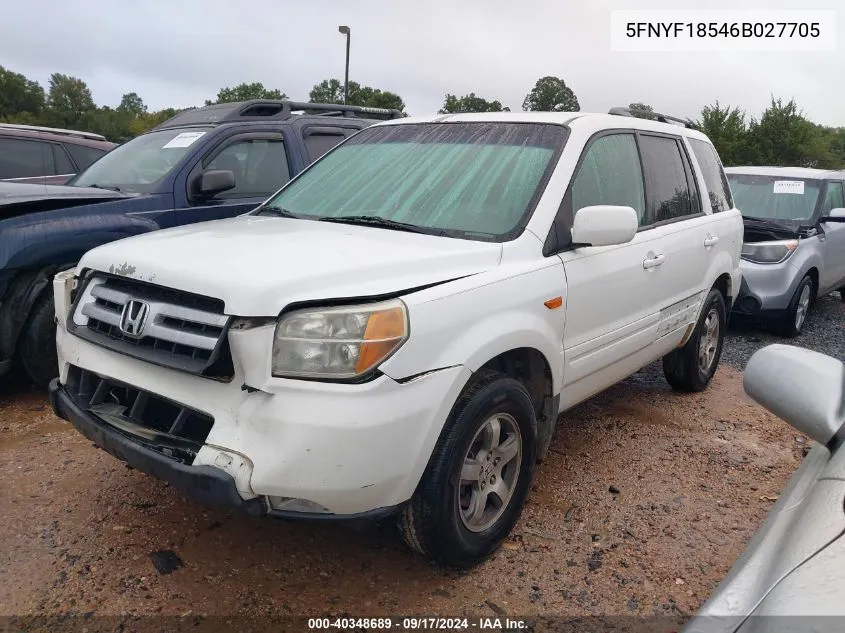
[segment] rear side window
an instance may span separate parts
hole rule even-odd
[[[67,143],[65,147],[69,152],[73,160],[76,164],[80,173],[94,162],[108,152],[104,150],[86,146]]]
[[[827,184],[826,192],[822,214],[825,214],[834,209],[841,208],[845,208],[845,195],[843,192],[843,186],[842,182],[836,181],[829,181]]]
[[[695,197],[690,188],[687,176],[687,169],[677,139],[667,137],[640,135],[640,146],[643,162],[648,202],[646,213],[646,224],[654,224],[693,215],[699,211],[694,204]]]
[[[76,169],[69,158],[66,151],[63,149],[62,145],[54,144],[52,146],[55,162],[56,173],[63,175],[71,175],[76,173]]]
[[[338,128],[336,133],[326,132],[318,132],[306,133],[304,140],[309,159],[311,163],[341,142],[346,138],[342,129]]]
[[[637,213],[640,225],[644,225],[645,205],[642,171],[634,134],[625,133],[601,136],[592,143],[585,153],[577,174],[572,183],[572,208],[575,215],[582,207],[598,205],[608,205],[631,206]]]
[[[13,138],[0,138],[0,178],[5,179],[35,177],[41,177],[55,174],[54,161],[51,149],[49,144],[36,141],[24,140]]]
[[[721,163],[714,147],[708,143],[695,139],[688,139],[701,170],[708,190],[708,195],[713,213],[727,211],[733,207],[733,203],[729,185]]]

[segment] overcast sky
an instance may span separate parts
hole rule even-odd
[[[336,26],[348,24],[352,31],[350,79],[402,95],[410,114],[436,113],[446,92],[461,95],[471,92],[518,110],[537,78],[548,74],[562,77],[575,92],[584,111],[606,111],[609,107],[641,100],[658,111],[697,118],[702,106],[718,100],[723,104],[738,105],[758,116],[771,95],[796,98],[808,117],[819,123],[845,126],[845,4],[838,0],[789,1],[779,0],[495,0],[153,0],[0,0],[0,64],[47,85],[50,72],[61,72],[85,79],[99,105],[117,105],[123,92],[137,91],[151,109],[200,105],[224,86],[256,81],[285,92],[290,98],[306,100],[312,85],[327,77],[343,78],[345,41]],[[717,9],[760,8],[839,9],[837,53],[627,53],[610,51],[610,10],[615,9]]]

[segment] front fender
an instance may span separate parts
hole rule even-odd
[[[520,348],[534,348],[542,354],[551,369],[554,394],[558,393],[562,384],[564,308],[550,309],[543,304],[546,300],[559,296],[565,301],[565,279],[562,265],[556,257],[547,267],[513,276],[484,282],[479,276],[426,290],[404,298],[409,309],[410,337],[404,346],[379,368],[387,375],[398,380],[439,368],[462,365],[475,372],[488,361],[505,352]]]

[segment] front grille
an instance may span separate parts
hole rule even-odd
[[[85,283],[68,325],[76,335],[102,346],[160,365],[214,378],[231,379],[234,371],[227,343],[227,330],[231,318],[223,314],[224,306],[220,300],[166,288],[143,282],[98,274]],[[146,311],[138,331],[128,331],[125,310],[138,308],[142,303]]]
[[[214,421],[211,416],[171,401],[151,393],[72,365],[69,370],[65,388],[78,406],[153,450],[186,464],[190,465],[211,431]]]

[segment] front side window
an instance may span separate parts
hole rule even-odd
[[[282,140],[278,139],[246,139],[230,144],[204,164],[204,170],[231,170],[235,178],[235,187],[216,196],[217,198],[266,196],[280,189],[290,178],[288,165]]]
[[[70,184],[77,186],[96,186],[134,193],[145,193],[153,191],[159,182],[171,172],[186,154],[212,128],[170,129],[155,131],[139,136],[113,149],[91,165],[72,180]]]
[[[398,223],[426,233],[491,241],[510,239],[524,226],[565,142],[567,131],[566,127],[548,124],[490,123],[446,123],[388,125],[368,128],[322,157],[257,212],[285,211],[304,218],[342,220],[352,216],[382,223]]]
[[[717,153],[714,147],[708,143],[695,139],[688,139],[703,175],[708,191],[709,199],[713,213],[723,212],[732,208],[732,200],[729,185]]]
[[[690,190],[683,158],[678,143],[674,138],[642,135],[639,140],[643,159],[648,202],[647,215],[647,224],[654,224],[689,216],[698,211],[694,206],[694,197]]]
[[[38,141],[25,140],[13,138],[0,138],[0,178],[5,179],[36,177],[52,175],[56,174],[51,149],[49,144]]]
[[[728,177],[736,206],[745,217],[792,224],[806,222],[813,217],[822,184],[821,180],[782,177],[767,175],[729,173]]]
[[[579,209],[589,206],[600,205],[630,206],[637,212],[639,223],[642,227],[645,217],[645,206],[643,176],[634,134],[625,133],[603,136],[594,141],[587,150],[572,184],[572,208],[575,215]]]
[[[822,213],[823,214],[829,213],[831,210],[839,208],[845,208],[845,195],[843,195],[843,186],[842,182],[836,181],[829,181],[827,184],[825,199],[823,204]]]

